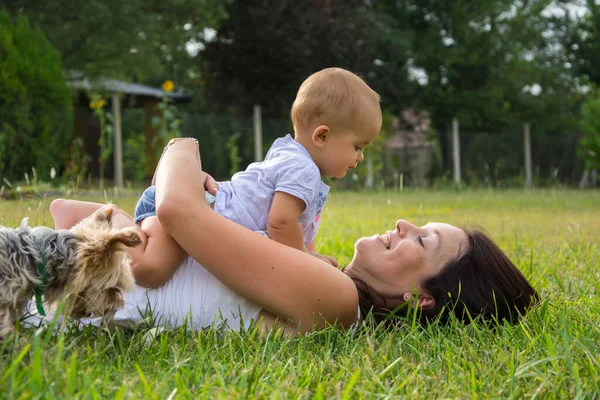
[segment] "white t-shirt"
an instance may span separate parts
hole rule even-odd
[[[247,329],[258,317],[261,307],[243,298],[228,288],[192,258],[188,257],[166,284],[157,288],[145,288],[137,285],[132,292],[124,293],[125,301],[125,306],[116,312],[114,319],[119,325],[135,325],[151,315],[157,325],[168,327],[179,327],[186,323],[191,329],[198,329],[215,326],[238,331],[242,325]],[[25,324],[37,326],[53,316],[42,317],[37,313],[34,301],[30,301],[26,311]],[[84,318],[80,320],[82,324],[99,326],[102,322],[102,318]]]

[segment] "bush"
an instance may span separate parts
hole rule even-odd
[[[581,125],[584,135],[580,140],[579,155],[582,160],[586,163],[586,167],[590,169],[600,169],[600,91],[598,91],[585,102],[582,106],[582,112]]]
[[[40,30],[31,27],[27,19],[21,15],[13,22],[6,12],[0,10],[0,176],[12,180],[22,180],[24,172],[30,171],[33,166],[43,176],[47,176],[52,167],[59,169],[64,163],[67,145],[71,135],[72,119],[72,103],[70,90],[66,85],[62,71],[60,55],[52,46]]]

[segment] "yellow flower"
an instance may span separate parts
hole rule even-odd
[[[169,80],[166,80],[162,85],[162,90],[166,92],[170,92],[174,89],[174,85],[173,81]]]
[[[89,106],[91,110],[102,109],[105,105],[106,104],[104,100],[102,99],[95,100],[97,101],[92,100],[89,102]]]

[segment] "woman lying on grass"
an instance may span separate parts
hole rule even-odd
[[[397,316],[405,315],[409,309],[418,309],[421,322],[436,320],[447,321],[451,314],[466,322],[477,317],[486,320],[516,322],[537,300],[537,293],[522,274],[490,238],[478,231],[466,231],[444,223],[429,223],[420,228],[400,219],[385,234],[361,238],[356,242],[353,260],[341,271],[316,258],[252,232],[216,214],[204,202],[204,187],[215,183],[202,170],[197,146],[193,140],[176,140],[168,145],[156,172],[156,199],[158,220],[164,229],[189,255],[166,285],[153,289],[140,287],[126,296],[126,306],[115,315],[116,322],[135,322],[141,320],[143,311],[150,309],[160,325],[177,326],[187,323],[196,328],[222,324],[233,330],[257,321],[262,329],[280,325],[290,332],[307,332],[330,325],[349,328],[372,312],[377,321],[388,319],[391,311]],[[58,199],[52,204],[51,209],[57,228],[67,228],[103,205]],[[112,224],[132,225],[130,217],[121,212]]]

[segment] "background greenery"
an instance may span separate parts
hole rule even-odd
[[[400,217],[420,225],[429,221],[444,221],[464,226],[477,223],[485,227],[541,293],[541,304],[518,325],[492,329],[478,325],[416,326],[409,319],[401,329],[389,333],[369,325],[355,334],[330,329],[301,338],[283,339],[276,331],[261,337],[255,331],[222,333],[212,329],[190,332],[179,329],[162,333],[154,341],[147,341],[148,325],[128,332],[111,332],[95,329],[51,335],[48,331],[20,330],[15,339],[0,346],[0,393],[7,398],[157,398],[380,398],[595,398],[600,392],[600,273],[599,269],[600,193],[552,189],[526,192],[489,190],[380,192],[376,193],[333,193],[325,209],[317,250],[336,257],[342,266],[351,260],[355,238],[389,230]],[[34,199],[0,203],[0,219],[10,226],[18,226],[20,217],[29,216],[31,224],[53,225],[47,209],[51,199]],[[112,199],[129,212],[133,210],[135,198]]]
[[[451,169],[450,132],[452,117],[460,120],[464,178],[467,184],[491,186],[518,186],[522,184],[522,125],[526,122],[531,125],[535,184],[540,185],[577,184],[584,169],[598,164],[599,153],[593,150],[600,134],[596,127],[581,124],[581,106],[594,96],[600,77],[599,37],[600,27],[600,5],[595,0],[476,0],[468,1],[442,0],[327,0],[323,1],[237,0],[90,0],[83,3],[73,0],[15,0],[2,3],[12,20],[26,17],[47,39],[60,55],[63,70],[81,71],[92,77],[106,76],[157,86],[167,79],[175,81],[177,88],[193,95],[194,103],[181,108],[181,134],[197,137],[214,151],[205,156],[206,167],[219,179],[227,178],[235,165],[244,168],[252,159],[251,113],[254,103],[263,106],[265,146],[289,131],[288,111],[299,84],[312,72],[327,66],[341,66],[361,74],[382,96],[383,111],[391,117],[410,107],[428,112],[432,121],[429,136],[438,150],[429,182],[439,183],[449,179]],[[133,110],[129,126],[124,132],[130,165],[126,170],[128,180],[148,179],[139,166],[146,162],[134,146],[144,140],[141,115]],[[55,123],[66,128],[52,129],[52,143],[63,143],[69,139],[70,109],[57,111],[51,121],[31,133],[24,128],[17,132],[32,138],[44,137],[40,132]],[[33,154],[23,153],[23,170],[6,170],[0,173],[9,179],[22,180],[23,173],[37,162]],[[0,56],[0,85],[15,80],[14,61]],[[0,109],[14,108],[11,115],[19,111],[14,96],[0,99]],[[10,42],[22,51],[47,41],[41,37],[29,42]],[[44,88],[46,97],[65,90],[58,78],[53,87]],[[24,86],[31,99],[39,88],[33,81]],[[62,165],[56,165],[66,181],[72,174]],[[7,117],[1,117],[0,131],[6,136],[8,129],[2,127]],[[392,129],[384,129],[381,136],[388,137]],[[35,105],[30,115],[41,113]],[[54,162],[71,164],[59,158]]]
[[[18,176],[22,180],[24,172],[32,176],[32,167],[49,174],[51,168],[65,163],[67,159],[65,151],[71,135],[71,91],[67,88],[63,75],[60,55],[40,30],[31,26],[25,16],[19,16],[13,24],[8,14],[0,8],[0,177],[12,179]]]

